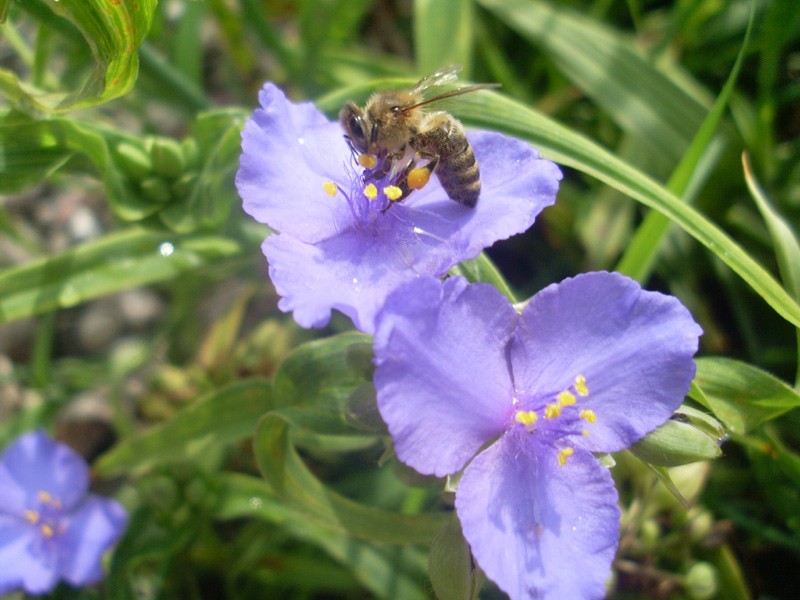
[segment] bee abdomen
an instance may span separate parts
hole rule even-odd
[[[452,200],[471,208],[476,206],[480,194],[481,186],[479,167],[471,147],[467,144],[459,155],[454,155],[441,160],[439,167],[436,173],[444,190]]]
[[[437,156],[439,162],[435,172],[442,186],[450,198],[470,208],[476,206],[480,193],[481,186],[479,168],[473,151],[467,139],[462,124],[447,113],[433,113],[425,124],[424,132],[420,131],[416,140],[419,149],[426,151]]]

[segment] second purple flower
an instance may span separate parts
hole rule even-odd
[[[462,277],[441,282],[422,277],[395,290],[378,316],[374,343],[378,407],[392,437],[397,457],[420,473],[442,477],[462,472],[454,504],[466,539],[485,574],[514,600],[526,598],[553,599],[602,598],[618,541],[620,516],[613,479],[593,454],[615,452],[628,447],[665,422],[684,399],[695,372],[693,359],[701,330],[677,299],[641,289],[637,283],[616,273],[587,273],[548,287],[534,296],[520,314],[497,289],[485,284],[468,285]]]

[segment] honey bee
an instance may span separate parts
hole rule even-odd
[[[436,174],[448,197],[470,208],[477,206],[481,185],[479,167],[462,124],[446,111],[425,111],[422,107],[445,99],[475,91],[500,86],[493,83],[475,84],[444,92],[431,97],[425,97],[434,88],[454,81],[460,68],[452,66],[424,77],[412,89],[378,91],[371,96],[363,109],[349,101],[340,112],[340,121],[351,149],[358,155],[359,163],[367,169],[365,180],[377,180],[391,174],[391,183],[401,191],[394,198],[390,198],[391,203],[403,201],[413,190],[423,188],[432,173]]]

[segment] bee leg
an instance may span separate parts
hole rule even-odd
[[[403,194],[398,201],[400,201],[406,197],[414,190],[422,189],[428,182],[432,173],[436,170],[440,159],[438,155],[425,152],[418,152],[417,157],[423,160],[428,160],[421,166],[419,166],[419,161],[415,159],[409,162],[395,180],[395,184],[402,190]]]

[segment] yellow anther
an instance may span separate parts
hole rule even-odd
[[[38,492],[37,496],[40,502],[46,504],[51,502],[53,498],[51,494],[44,490],[42,490]]]
[[[595,423],[597,419],[596,415],[594,411],[590,409],[585,409],[580,411],[579,418],[583,419],[589,423]]]
[[[430,178],[431,172],[427,167],[421,167],[410,170],[407,178],[408,188],[417,190],[423,188],[428,182]]]
[[[566,463],[568,458],[574,454],[574,449],[570,447],[563,449],[559,451],[558,456],[558,461],[560,466],[564,466]]]
[[[587,437],[591,434],[590,433],[588,430],[584,429],[581,433],[582,436]]]
[[[535,411],[517,411],[515,416],[515,420],[520,423],[528,427],[532,425],[538,421],[538,416]]]
[[[363,192],[366,197],[370,200],[374,200],[378,194],[378,190],[374,184],[370,183],[364,188]]]
[[[546,405],[544,415],[546,419],[551,419],[560,416],[562,408],[561,404],[555,403]]]
[[[582,375],[577,375],[575,381],[575,387],[576,391],[580,396],[584,397],[588,396],[589,392],[588,388],[586,385],[586,378]]]
[[[568,391],[563,391],[558,394],[557,399],[559,405],[563,407],[564,406],[575,405],[576,401],[575,395]]]
[[[400,199],[402,195],[402,190],[398,186],[390,185],[383,188],[383,191],[387,198],[388,198],[392,201],[396,201]]]
[[[337,187],[334,182],[329,180],[323,183],[323,189],[328,196],[334,197],[337,192]]]
[[[32,524],[36,524],[39,520],[40,516],[39,512],[34,510],[24,510],[24,516],[25,520]]]
[[[52,526],[46,523],[45,523],[40,526],[40,530],[43,535],[48,538],[53,537],[53,536],[55,532]]]
[[[367,154],[360,154],[357,159],[359,164],[360,165],[365,168],[370,169],[374,168],[377,164],[377,160],[374,156]]]

